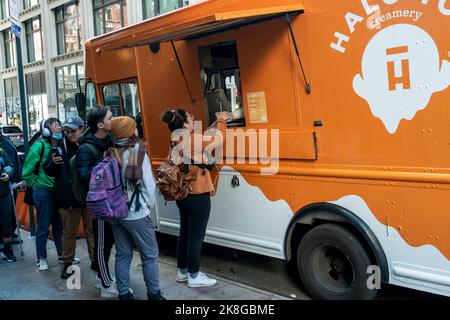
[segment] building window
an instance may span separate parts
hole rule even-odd
[[[19,95],[18,88],[18,82],[16,77],[13,78],[5,79],[4,82],[5,97],[6,117],[6,124],[13,125],[22,126],[21,121],[21,112]]]
[[[189,6],[189,0],[142,0],[143,4],[143,15],[144,19],[146,19],[178,9],[184,6]]]
[[[77,92],[77,88],[78,80],[84,76],[84,68],[82,63],[68,65],[55,69],[56,73],[57,89],[58,113],[58,117],[61,121],[65,121],[66,118],[71,117],[77,115],[77,110],[75,102],[75,95]]]
[[[30,135],[32,135],[39,130],[39,126],[42,120],[48,117],[49,111],[48,109],[47,98],[45,76],[45,71],[34,73],[25,75],[27,95],[28,109],[29,110],[28,117],[30,131]]]
[[[28,61],[29,63],[41,60],[43,59],[43,53],[41,21],[40,16],[39,16],[26,21],[25,22],[25,27],[27,46]]]
[[[127,25],[127,21],[126,0],[93,0],[94,14],[94,23],[95,35],[99,35],[107,33],[112,31],[117,30]]]
[[[39,0],[25,0],[23,1],[24,5],[24,9],[26,9],[34,6],[38,4],[39,4]]]
[[[78,1],[74,3],[68,4],[62,6],[55,9],[56,24],[57,40],[57,49],[59,55],[76,51],[81,50],[81,21],[79,13]]]
[[[9,9],[8,4],[9,6],[9,0],[0,0],[0,20],[1,20],[5,19],[9,17]]]
[[[15,67],[15,60],[16,56],[15,51],[15,41],[13,35],[10,33],[10,29],[6,29],[8,30],[3,31],[4,46],[5,52],[5,67],[8,68]]]

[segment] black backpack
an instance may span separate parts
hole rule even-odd
[[[88,190],[86,190],[85,186],[81,182],[78,175],[77,168],[77,160],[75,154],[69,161],[69,177],[71,189],[74,197],[76,201],[79,205],[86,205],[86,198]],[[100,158],[101,154],[100,150],[94,145],[90,143],[85,143],[89,148],[96,159]]]

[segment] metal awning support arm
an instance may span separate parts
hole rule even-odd
[[[196,103],[196,101],[192,94],[187,80],[185,75],[183,67],[180,60],[176,49],[173,41],[171,41],[171,44],[177,60],[179,68],[183,77],[189,94],[191,99],[191,102],[194,106]]]
[[[289,27],[291,37],[295,48],[296,54],[298,58],[301,68],[305,83],[306,91],[309,95],[311,92],[311,87],[309,82],[306,76],[304,69],[299,51],[299,50],[294,32],[293,31],[292,23],[291,22],[289,13],[286,13],[285,17]]]

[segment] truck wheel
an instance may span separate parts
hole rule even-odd
[[[324,224],[309,231],[304,237],[298,246],[297,257],[297,265],[299,274],[305,286],[309,292],[315,299],[334,300],[373,299],[376,295],[378,290],[372,290],[367,287],[367,281],[370,275],[367,272],[367,268],[372,265],[371,259],[361,243],[350,230],[342,226],[333,224]]]

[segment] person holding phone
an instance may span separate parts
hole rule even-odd
[[[44,161],[50,155],[55,158],[55,161],[61,160],[57,156],[53,156],[52,149],[58,142],[62,140],[61,123],[58,118],[50,118],[41,122],[41,133],[43,138],[33,144],[26,158],[23,169],[22,176],[28,186],[33,187],[33,198],[37,212],[36,250],[38,271],[43,271],[48,270],[47,253],[46,245],[49,234],[49,227],[52,226],[53,240],[57,250],[58,258],[62,253],[62,225],[61,218],[55,207],[54,178],[46,174],[44,170]],[[43,150],[41,163],[41,151]]]
[[[80,259],[75,257],[78,228],[82,219],[86,238],[87,246],[91,263],[94,261],[94,240],[92,228],[92,219],[89,217],[86,206],[78,203],[73,193],[71,181],[70,169],[70,159],[75,156],[79,146],[78,141],[84,131],[85,125],[84,121],[77,116],[68,118],[62,126],[64,133],[64,138],[53,145],[50,153],[44,165],[44,170],[48,176],[55,177],[55,204],[61,216],[63,228],[62,243],[62,254],[59,262],[64,264],[61,276],[62,279],[68,279],[73,273],[68,271],[71,265],[79,263]]]

